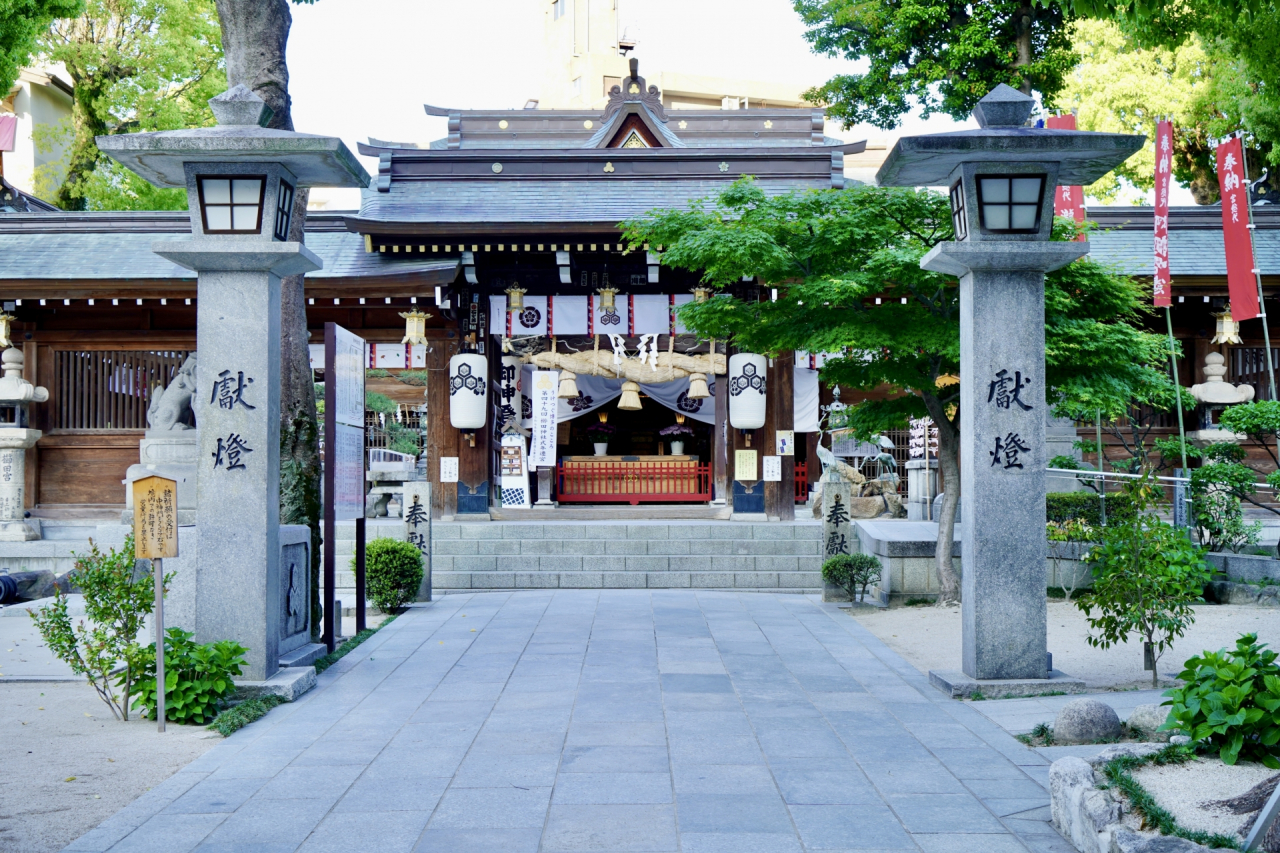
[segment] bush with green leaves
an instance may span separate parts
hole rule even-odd
[[[1134,518],[1103,528],[1097,544],[1089,552],[1088,557],[1093,575],[1093,592],[1076,600],[1077,606],[1085,613],[1090,627],[1087,643],[1105,649],[1128,640],[1134,633],[1144,641],[1144,654],[1150,663],[1153,687],[1158,686],[1158,660],[1162,653],[1194,623],[1193,603],[1202,602],[1202,591],[1212,575],[1204,559],[1205,550],[1195,545],[1184,530],[1173,527],[1151,511],[1162,491],[1153,471],[1149,470],[1125,484],[1125,490],[1135,509]]]
[[[1205,464],[1191,472],[1191,497],[1199,540],[1213,552],[1230,551],[1238,553],[1246,548],[1256,546],[1262,527],[1260,522],[1245,524],[1241,500],[1260,505],[1253,497],[1256,493],[1258,473],[1243,463],[1247,452],[1236,443],[1224,443],[1211,444],[1203,452]]]
[[[110,549],[104,554],[91,539],[89,554],[75,555],[74,584],[83,592],[86,618],[73,625],[67,606],[67,597],[60,592],[56,594],[54,602],[30,613],[50,651],[76,674],[86,678],[118,720],[128,720],[131,695],[145,665],[145,650],[136,642],[146,617],[154,608],[154,586],[151,571],[140,572],[134,553],[134,541],[131,535],[126,537],[122,550]],[[164,577],[165,585],[173,577],[170,573]]]
[[[391,613],[416,598],[423,576],[423,557],[418,548],[410,543],[389,538],[376,538],[366,545],[366,589],[368,597],[383,613]],[[354,556],[350,567],[355,568]]]
[[[177,627],[167,629],[164,643],[166,720],[182,724],[205,724],[218,715],[235,690],[232,678],[241,674],[248,649],[231,640],[200,644],[193,642],[194,634]],[[140,710],[150,719],[156,719],[156,701],[155,643],[144,648],[146,665],[137,683],[137,697],[131,706]]]
[[[864,600],[868,585],[881,577],[881,564],[874,555],[862,553],[841,554],[830,557],[822,565],[822,576],[824,580],[841,588],[848,594],[851,601]]]
[[[1046,497],[1046,521],[1060,524],[1072,521],[1079,521],[1092,528],[1101,527],[1101,504],[1105,501],[1108,525],[1121,523],[1133,517],[1134,511],[1131,501],[1124,493],[1109,493],[1103,498],[1093,491],[1079,491],[1077,492],[1049,492]]]
[[[1256,633],[1239,637],[1234,651],[1204,652],[1187,660],[1179,678],[1184,684],[1163,693],[1169,699],[1163,705],[1171,705],[1170,719],[1161,729],[1178,729],[1189,734],[1195,742],[1205,740],[1219,749],[1219,756],[1225,764],[1231,765],[1241,758],[1259,762],[1273,769],[1280,769],[1280,668],[1276,663],[1277,653],[1258,643]]]

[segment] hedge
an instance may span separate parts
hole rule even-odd
[[[1080,519],[1090,526],[1099,526],[1101,522],[1101,500],[1094,491],[1079,491],[1077,492],[1049,492],[1046,497],[1046,521],[1060,523],[1076,519]],[[1110,523],[1133,518],[1134,513],[1132,502],[1126,495],[1119,493],[1110,493],[1105,496],[1107,520]]]

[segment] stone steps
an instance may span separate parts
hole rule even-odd
[[[440,591],[478,589],[613,588],[689,588],[800,592],[820,592],[821,524],[806,519],[795,523],[682,520],[619,523],[606,521],[571,520],[537,523],[505,522],[438,522],[433,525],[433,587]],[[345,601],[354,595],[354,573],[347,567],[354,550],[354,524],[340,525],[335,546],[339,560],[334,593]],[[381,522],[368,524],[367,539],[385,536],[404,539],[403,524]]]

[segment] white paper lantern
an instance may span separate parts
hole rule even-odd
[[[450,420],[453,427],[462,430],[475,430],[485,427],[488,402],[487,379],[488,364],[485,356],[473,353],[454,355],[450,360],[449,373]]]
[[[767,364],[764,355],[740,353],[729,356],[729,423],[736,429],[757,429],[765,426],[766,414],[766,378]]]

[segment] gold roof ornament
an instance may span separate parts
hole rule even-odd
[[[402,312],[398,315],[406,320],[406,334],[401,343],[426,346],[425,321],[433,315],[415,309],[409,312]]]
[[[515,285],[504,290],[508,297],[507,304],[507,312],[518,312],[523,311],[524,307],[523,302],[523,296],[527,291]]]
[[[615,297],[618,293],[617,288],[605,287],[596,291],[600,298],[600,309],[603,311],[614,311],[616,308]]]
[[[711,297],[713,293],[713,288],[701,286],[696,286],[689,291],[694,295],[696,304],[702,304],[707,302]]]
[[[1230,305],[1227,305],[1222,312],[1212,314],[1216,319],[1216,332],[1210,343],[1215,345],[1226,344],[1241,344],[1242,340],[1240,336],[1240,324],[1231,317]],[[4,329],[7,333],[7,324]]]
[[[11,339],[11,324],[17,318],[13,315],[6,312],[0,314],[0,349],[8,348],[13,345]]]

